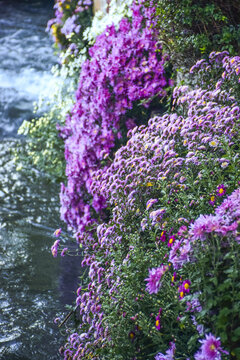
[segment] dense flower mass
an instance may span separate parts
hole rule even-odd
[[[240,173],[239,145],[240,110],[237,104],[236,72],[232,72],[230,80],[233,84],[231,96],[227,96],[224,86],[193,89],[187,86],[182,86],[174,90],[174,113],[153,117],[148,124],[130,129],[128,133],[129,141],[113,154],[112,163],[104,167],[105,157],[110,154],[112,148],[104,138],[98,143],[99,138],[92,135],[91,115],[88,123],[80,101],[74,109],[62,134],[66,136],[66,156],[69,160],[67,169],[69,178],[68,187],[64,191],[63,215],[78,231],[83,230],[86,223],[91,224],[92,211],[89,204],[85,204],[86,194],[81,192],[84,186],[94,196],[92,204],[97,211],[107,204],[111,216],[97,226],[96,232],[84,231],[76,236],[84,245],[84,258],[81,265],[89,267],[89,283],[85,278],[78,290],[76,303],[80,319],[79,332],[69,336],[65,349],[65,359],[110,358],[124,360],[148,358],[163,359],[173,359],[181,357],[188,359],[213,357],[225,359],[227,355],[222,349],[218,339],[220,336],[223,347],[237,352],[236,345],[232,339],[238,334],[239,314],[231,310],[237,307],[237,296],[240,285],[238,257],[232,255],[239,251],[239,194],[238,185]],[[220,67],[226,63],[234,64],[235,59],[223,54],[214,54]],[[102,127],[111,134],[113,143],[115,134],[104,122]],[[78,94],[87,93],[83,82]],[[108,35],[118,34],[113,27]],[[121,26],[131,26],[125,19]],[[122,129],[115,125],[116,134]],[[82,204],[77,197],[82,193]],[[79,119],[85,119],[84,128]],[[98,135],[102,134],[99,124]],[[237,290],[233,295],[232,286]],[[86,212],[81,212],[83,204]],[[88,138],[87,149],[84,143]],[[226,322],[226,316],[232,319]],[[199,350],[199,338],[202,345]],[[99,166],[100,159],[104,165]],[[95,143],[94,154],[92,147]],[[214,332],[216,339],[210,332]]]
[[[54,38],[56,43],[57,44],[62,47],[66,47],[69,46],[77,48],[76,44],[73,43],[81,41],[81,36],[86,27],[90,25],[91,9],[92,4],[92,0],[56,0],[54,5],[55,13],[55,18],[48,21],[47,30],[50,31]]]
[[[135,121],[126,121],[126,112],[132,109],[135,103],[147,99],[146,107],[149,103],[151,98],[156,95],[161,96],[165,95],[164,87],[168,86],[164,73],[164,60],[157,44],[157,39],[155,31],[149,27],[154,10],[143,13],[143,7],[135,4],[133,8],[133,14],[132,21],[125,18],[121,20],[118,31],[114,26],[108,27],[101,35],[97,37],[96,42],[89,52],[91,58],[83,64],[76,96],[76,103],[71,113],[66,120],[66,126],[60,131],[65,140],[66,174],[68,178],[67,186],[62,185],[61,199],[62,207],[61,212],[62,218],[71,226],[79,231],[83,230],[85,226],[91,224],[91,210],[86,201],[90,202],[88,194],[93,194],[92,206],[97,213],[106,206],[104,196],[91,192],[92,179],[97,170],[105,160],[115,146],[116,140],[122,138],[122,130],[128,126],[133,127]]]

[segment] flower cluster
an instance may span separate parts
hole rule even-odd
[[[155,31],[148,26],[154,10],[150,13],[142,13],[142,6],[134,4],[132,21],[125,18],[121,20],[118,31],[113,25],[107,28],[101,35],[97,37],[96,42],[89,52],[91,58],[83,64],[76,96],[76,103],[66,121],[66,126],[61,129],[61,135],[65,140],[66,174],[68,178],[68,186],[62,185],[61,196],[61,217],[72,227],[81,232],[91,221],[90,195],[93,195],[92,207],[97,213],[105,207],[105,198],[100,194],[94,194],[91,190],[92,180],[98,168],[102,167],[105,160],[121,137],[127,126],[134,127],[134,120],[126,118],[126,114],[141,100],[146,100],[145,107],[149,104],[153,95],[164,96],[167,83],[164,73],[164,59],[157,45],[157,39]]]
[[[197,360],[216,360],[221,359],[221,353],[225,353],[228,354],[228,352],[224,351],[221,347],[221,343],[220,339],[211,334],[207,334],[205,339],[200,341],[202,344],[199,352],[195,355],[194,359]]]
[[[213,356],[227,358],[217,343],[210,344],[213,335],[207,335],[199,351],[198,340],[211,331],[220,337],[224,347],[237,351],[235,343],[223,334],[231,333],[237,337],[239,316],[230,312],[229,307],[236,307],[237,298],[233,296],[231,286],[239,290],[239,260],[232,255],[238,249],[239,193],[237,189],[240,174],[239,167],[239,141],[240,111],[234,96],[228,98],[222,89],[191,89],[185,85],[174,90],[174,101],[175,113],[153,117],[146,126],[142,125],[129,130],[127,144],[115,152],[111,165],[103,167],[97,166],[113,148],[101,137],[102,145],[96,142],[99,136],[94,137],[90,114],[88,123],[80,101],[68,120],[73,127],[66,127],[61,131],[66,137],[69,183],[62,196],[67,194],[63,216],[79,231],[84,229],[83,221],[91,223],[91,209],[89,204],[85,204],[81,186],[85,185],[89,193],[93,195],[93,205],[96,211],[107,205],[111,211],[110,217],[98,225],[96,231],[86,231],[76,236],[84,245],[84,258],[81,265],[89,267],[89,282],[84,281],[77,294],[77,304],[79,308],[80,322],[77,341],[69,337],[65,355],[78,359],[96,358],[108,356],[121,359],[148,358],[154,354],[156,359],[173,359],[183,354],[187,358]],[[88,94],[83,82],[78,94]],[[102,129],[112,130],[104,125],[98,128],[97,135],[101,136]],[[231,328],[225,318],[231,315]],[[209,204],[209,199],[214,195],[214,205]],[[169,349],[166,353],[167,345],[174,340]],[[79,127],[83,133],[78,138]],[[115,122],[116,131],[120,131]],[[84,204],[85,212],[81,210]]]
[[[81,39],[83,31],[90,25],[90,20],[92,13],[91,9],[92,5],[92,0],[56,0],[54,5],[55,13],[55,18],[49,20],[47,26],[47,30],[50,31],[54,38],[57,45],[61,47],[67,47],[69,44],[73,50],[77,48],[77,44]]]

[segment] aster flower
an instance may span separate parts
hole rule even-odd
[[[160,330],[161,328],[160,317],[159,313],[156,317],[155,322],[155,326],[157,330]]]
[[[151,206],[157,202],[159,200],[155,199],[152,199],[148,200],[148,201],[146,205],[146,209],[149,210]]]
[[[152,225],[154,225],[159,222],[160,222],[166,210],[163,208],[159,209],[155,211],[152,211],[149,216],[150,216],[150,219],[152,219]]]
[[[211,195],[209,202],[210,205],[214,205],[216,201],[216,197],[213,195]]]
[[[149,277],[144,280],[147,281],[146,289],[150,294],[154,293],[156,294],[159,290],[161,286],[161,281],[162,277],[169,268],[167,265],[161,265],[160,267],[151,269],[151,271],[149,268]]]
[[[162,231],[160,235],[160,240],[161,242],[165,242],[166,240],[166,231]]]
[[[177,272],[174,272],[172,277],[171,280],[171,285],[173,286],[175,281],[176,281],[177,274],[175,273]]]
[[[215,140],[211,140],[213,141],[209,142],[210,147],[217,147],[218,143],[219,142]]]
[[[68,250],[68,248],[64,248],[61,253],[61,255],[63,258],[66,254]]]
[[[190,288],[191,282],[190,280],[185,280],[182,285],[183,289],[185,293],[189,293],[190,292]]]
[[[57,257],[59,244],[60,242],[60,240],[56,240],[51,248],[51,250],[53,257]]]
[[[174,356],[176,348],[176,347],[174,343],[175,342],[171,342],[170,344],[170,348],[167,350],[165,355],[162,353],[158,353],[155,358],[155,360],[174,360]]]
[[[211,334],[206,335],[206,336],[204,340],[200,340],[201,344],[202,344],[200,350],[196,355],[195,353],[195,360],[203,360],[201,359],[208,360],[220,360],[221,358],[221,353],[229,354],[221,348],[221,343],[220,338],[216,338],[215,336],[210,333]]]
[[[133,341],[135,338],[135,333],[132,331],[128,333],[130,334],[128,335],[131,341]]]
[[[176,239],[175,235],[171,235],[169,238],[168,243],[168,247],[170,247],[170,249],[173,245]]]
[[[62,231],[62,229],[60,228],[58,229],[56,229],[54,233],[54,236],[59,237]]]
[[[216,192],[217,192],[217,196],[219,196],[220,197],[225,195],[226,191],[226,187],[222,184],[218,186]]]

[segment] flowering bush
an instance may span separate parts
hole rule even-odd
[[[168,84],[164,72],[165,59],[157,45],[156,34],[154,29],[150,27],[155,10],[143,12],[144,8],[140,5],[134,4],[132,21],[125,18],[121,20],[118,31],[113,25],[106,29],[102,35],[98,36],[94,45],[89,51],[91,59],[85,61],[82,67],[76,99],[76,103],[66,121],[66,126],[61,129],[61,134],[65,141],[66,174],[68,178],[67,186],[62,185],[61,198],[62,207],[61,216],[69,225],[79,231],[92,223],[92,209],[99,213],[105,206],[105,200],[101,194],[95,195],[91,192],[92,177],[99,167],[107,168],[108,164],[106,159],[115,146],[119,146],[126,130],[135,126],[136,118],[133,113],[137,111],[139,122],[145,117],[149,105],[154,96],[163,97],[166,93],[165,89]],[[138,112],[138,106],[142,100],[146,100],[143,109]],[[93,197],[90,208],[90,193]]]
[[[215,78],[215,85],[208,89],[181,87],[174,90],[174,101],[175,113],[151,118],[147,126],[142,125],[129,130],[127,144],[116,151],[111,165],[93,173],[88,187],[94,196],[103,196],[111,212],[108,220],[99,224],[97,228],[77,235],[78,241],[84,243],[84,258],[81,266],[89,266],[89,279],[84,278],[78,290],[76,303],[79,310],[80,324],[70,336],[63,352],[65,359],[157,359],[193,359],[198,360],[235,359],[239,357],[238,339],[239,335],[239,259],[235,256],[239,250],[239,174],[239,149],[240,109],[237,102],[237,90],[228,95],[223,85]],[[234,85],[239,81],[235,68],[239,63],[239,57],[231,58],[225,53],[221,64],[232,64],[228,81]],[[211,54],[210,59],[219,59],[219,54]]]
[[[191,66],[202,55],[207,57],[210,52],[214,50],[219,51],[227,50],[233,55],[239,53],[240,37],[240,25],[239,20],[240,12],[238,4],[235,0],[230,0],[227,2],[219,0],[211,0],[207,1],[201,0],[184,0],[180,1],[176,0],[164,0],[160,1],[152,0],[145,0],[145,6],[151,6],[155,5],[158,16],[158,27],[160,30],[160,40],[166,49],[171,52],[171,58],[177,68],[185,66]]]
[[[69,47],[72,53],[77,54],[79,49],[83,48],[88,44],[83,39],[83,33],[86,28],[90,26],[91,22],[92,12],[92,0],[55,0],[55,6],[54,4],[55,14],[55,18],[48,21],[47,30],[50,30],[55,40],[56,45],[62,48]]]

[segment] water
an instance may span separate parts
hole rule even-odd
[[[39,93],[49,93],[51,90],[52,77],[50,71],[52,66],[56,61],[51,46],[51,41],[45,31],[46,24],[48,20],[52,15],[52,9],[53,1],[33,1],[22,1],[0,0],[0,120],[0,137],[16,135],[18,127],[24,119],[30,119],[32,114],[33,106],[33,101],[38,99]]]
[[[49,251],[54,239],[52,235],[55,229],[61,225],[59,221],[59,185],[50,185],[42,173],[34,171],[29,175],[16,172],[10,149],[15,148],[17,141],[17,129],[24,119],[32,118],[33,103],[42,91],[46,94],[51,90],[51,78],[50,68],[56,61],[51,46],[51,41],[45,31],[47,21],[52,15],[52,1],[35,0],[23,1],[0,0],[0,360],[51,360],[60,359],[58,349],[64,341],[53,319],[57,316],[66,312],[65,305],[72,303],[77,286],[77,279],[79,264],[79,258],[64,259],[54,259]]]

